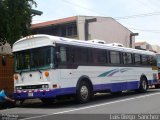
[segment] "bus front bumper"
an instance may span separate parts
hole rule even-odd
[[[14,92],[14,99],[19,100],[23,99],[27,99],[42,98],[54,98],[61,95],[75,94],[76,93],[76,89],[74,88],[60,88],[58,89],[49,90],[45,90],[37,91],[38,90],[30,91],[18,91]]]

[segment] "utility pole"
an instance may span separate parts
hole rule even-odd
[[[97,18],[94,18],[90,19],[85,19],[85,32],[84,30],[85,34],[85,40],[87,41],[88,40],[89,28],[89,23],[94,22],[98,21],[97,20]]]
[[[138,33],[131,33],[130,36],[130,48],[132,48],[132,40],[133,36],[138,36],[140,34]]]

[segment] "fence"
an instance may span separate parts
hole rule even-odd
[[[0,89],[4,89],[10,96],[13,92],[14,88],[14,83],[13,79],[14,69],[13,71],[14,65],[14,59],[13,55],[4,55],[0,54]]]

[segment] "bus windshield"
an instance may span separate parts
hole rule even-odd
[[[22,51],[18,52],[15,53],[16,57],[15,55],[15,62],[16,60],[15,69],[17,71],[23,71],[21,70],[27,71],[32,70],[43,69],[47,69],[52,67],[53,65],[53,63],[51,61],[51,54],[52,56],[51,52],[53,49],[53,47],[40,47],[42,48],[37,48],[29,50]]]

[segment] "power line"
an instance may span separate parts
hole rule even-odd
[[[142,14],[138,14],[129,16],[117,17],[115,17],[115,20],[128,19],[132,18],[145,17],[157,15],[160,15],[160,14],[159,10],[158,12],[154,12]],[[35,21],[45,21],[43,20],[32,20]],[[103,21],[107,21],[105,20],[100,20]],[[45,19],[48,21],[51,21],[49,20]],[[112,18],[114,18],[113,16]]]
[[[160,12],[158,11],[156,12],[154,12],[142,14],[138,14],[129,16],[119,17],[115,17],[116,20],[127,19],[133,18],[144,17],[152,16],[156,15],[160,15]]]
[[[80,5],[78,4],[73,3],[67,0],[63,0],[62,2],[64,2],[70,5],[71,5],[71,4],[80,8],[85,9],[92,12],[103,15],[105,14],[101,13],[100,13],[96,11],[93,9],[88,8]]]
[[[125,19],[136,18],[141,17],[145,17],[157,15],[160,15],[160,11],[155,12],[147,13],[143,14],[139,14],[128,16],[116,17],[112,17],[115,18],[117,20]],[[102,13],[100,13],[96,11],[93,9],[88,8],[74,3],[70,2],[66,0],[64,0],[62,1],[70,5],[71,5],[71,4],[81,8],[84,9],[88,10],[92,12],[94,12],[98,14],[105,15]]]
[[[136,30],[136,31],[149,32],[151,33],[160,34],[160,30],[155,30],[151,29],[153,30],[145,29],[133,28],[128,27],[130,28],[128,29]]]

